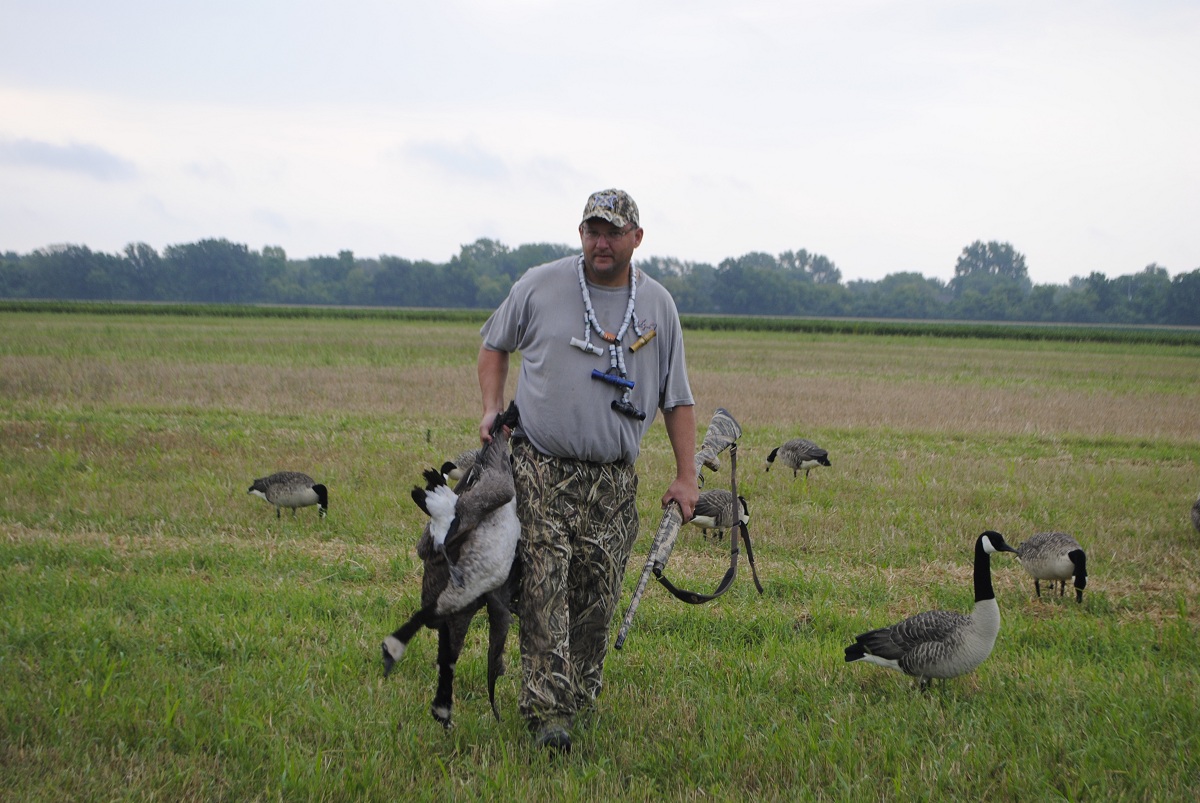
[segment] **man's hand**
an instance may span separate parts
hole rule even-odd
[[[690,521],[694,515],[694,510],[699,498],[699,489],[696,478],[676,477],[662,498],[662,506],[664,510],[672,500],[680,506],[683,523]]]

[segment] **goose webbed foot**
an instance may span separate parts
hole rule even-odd
[[[442,706],[435,703],[430,710],[431,715],[438,723],[442,725],[444,729],[449,730],[453,727],[451,716],[451,708]]]
[[[403,655],[405,650],[406,645],[393,636],[390,636],[381,643],[381,649],[384,667],[384,678],[388,677],[393,668]]]

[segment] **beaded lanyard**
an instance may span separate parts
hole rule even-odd
[[[572,338],[570,344],[587,353],[603,356],[603,350],[591,343],[591,335],[593,331],[608,344],[610,366],[606,373],[593,368],[592,377],[623,388],[622,399],[612,401],[612,408],[625,415],[641,420],[645,419],[646,414],[638,409],[630,400],[631,391],[635,383],[628,378],[623,356],[621,341],[631,324],[638,338],[629,348],[634,353],[656,335],[654,328],[644,332],[637,322],[635,311],[638,270],[630,266],[630,283],[629,298],[619,331],[614,334],[605,330],[598,322],[591,301],[584,272],[584,259],[582,255],[577,260],[576,268],[584,305],[584,339]]]

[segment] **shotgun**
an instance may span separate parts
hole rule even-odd
[[[671,502],[667,506],[651,545],[646,563],[632,596],[614,645],[617,650],[622,648],[651,574],[679,599],[693,604],[714,598],[727,589],[736,571],[736,531],[732,536],[732,563],[730,571],[714,595],[698,595],[691,592],[679,592],[662,574],[673,550],[682,523],[682,513],[677,503]],[[703,485],[703,469],[719,470],[718,454],[731,448],[731,456],[736,455],[736,442],[741,434],[741,427],[727,410],[718,407],[712,418],[701,445],[695,456],[695,465],[698,483]],[[731,472],[733,487],[734,520],[737,520],[736,457],[732,457]],[[742,532],[753,571],[753,560],[748,535],[743,527]],[[755,585],[763,592],[755,571]]]

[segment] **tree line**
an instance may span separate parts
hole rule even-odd
[[[893,273],[877,281],[843,281],[840,270],[827,257],[801,249],[773,255],[756,251],[713,265],[653,257],[636,263],[670,290],[681,312],[708,314],[1200,326],[1200,268],[1171,277],[1166,268],[1152,263],[1139,272],[1110,279],[1097,271],[1062,285],[1035,285],[1029,278],[1024,256],[1007,243],[977,241],[963,248],[949,282],[911,272]],[[458,308],[494,308],[528,267],[576,253],[578,248],[563,244],[528,244],[513,248],[482,238],[464,247],[447,262],[413,261],[393,256],[363,259],[346,250],[335,255],[290,260],[282,248],[267,245],[259,252],[221,238],[167,247],[160,253],[145,243],[129,244],[122,253],[109,254],[74,245],[41,249],[22,255],[10,252],[0,255],[0,298]]]

